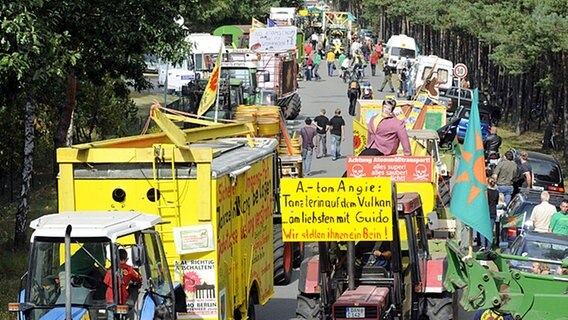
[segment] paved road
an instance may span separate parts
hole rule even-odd
[[[341,108],[346,124],[346,131],[347,136],[341,147],[342,158],[336,161],[332,161],[331,156],[319,159],[313,159],[312,164],[313,177],[338,177],[342,175],[345,169],[345,156],[352,155],[353,150],[351,117],[348,112],[347,85],[337,75],[337,69],[334,77],[328,77],[325,66],[325,61],[323,61],[320,69],[321,81],[300,82],[299,92],[302,100],[302,110],[300,115],[294,123],[298,128],[302,127],[306,116],[313,118],[318,115],[321,108],[326,108],[328,117],[332,117],[336,108]],[[295,309],[299,270],[294,270],[294,279],[289,285],[275,287],[275,296],[264,306],[256,306],[256,317],[261,320],[286,320],[295,317]],[[386,95],[377,91],[383,79],[382,72],[376,71],[380,75],[376,77],[370,77],[370,67],[367,67],[365,81],[370,81],[375,91],[375,99],[382,99]],[[329,149],[329,137],[328,139],[328,151]]]

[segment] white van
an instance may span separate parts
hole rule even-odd
[[[295,18],[296,12],[296,8],[292,7],[270,7],[270,19],[276,22],[278,26],[293,26]]]
[[[446,91],[452,86],[453,80],[453,62],[434,55],[427,56],[418,56],[415,63],[410,70],[410,80],[414,89],[420,87],[428,77],[435,73],[437,80],[439,90]]]
[[[222,37],[204,33],[196,33],[188,35],[185,40],[191,44],[191,53],[188,58],[178,65],[174,65],[170,63],[164,63],[160,65],[158,80],[158,85],[164,86],[167,78],[167,88],[169,91],[180,92],[183,85],[185,85],[191,80],[203,76],[203,72],[212,70],[215,64],[220,50],[224,51],[224,46]]]
[[[384,56],[386,63],[391,67],[395,69],[400,59],[404,62],[407,58],[415,60],[417,55],[416,43],[414,39],[403,34],[391,36],[387,42],[384,52]]]

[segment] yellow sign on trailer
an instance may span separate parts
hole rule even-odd
[[[282,212],[282,229],[284,241],[366,241],[393,240],[392,228],[393,192],[392,180],[388,178],[304,178],[302,179],[285,179],[281,181],[282,191],[280,200]]]
[[[278,142],[274,139],[262,138],[252,139],[234,138],[185,143],[192,134],[203,135],[203,128],[180,131],[170,128],[176,134],[158,134],[116,139],[57,149],[57,159],[59,166],[59,208],[61,212],[91,210],[114,211],[138,211],[160,215],[166,223],[158,227],[174,280],[182,286],[186,297],[185,310],[178,313],[178,318],[199,319],[230,319],[252,314],[255,303],[265,304],[273,294],[273,214],[275,206],[276,162]],[[232,131],[248,131],[234,124]],[[218,128],[213,128],[213,136],[221,135]]]

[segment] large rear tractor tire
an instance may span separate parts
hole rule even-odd
[[[301,108],[301,101],[300,97],[296,92],[291,98],[287,105],[284,107],[285,111],[286,120],[294,120],[299,115]]]
[[[300,294],[297,296],[296,315],[296,319],[319,320],[320,318],[320,312],[321,314],[320,305],[320,299],[319,295],[309,295]]]
[[[282,239],[282,232],[281,225],[277,224],[274,227],[274,285],[286,285],[290,283],[292,276],[294,257],[293,243],[290,242],[284,243]]]
[[[426,307],[425,314],[429,320],[437,320],[456,319],[453,317],[452,302],[452,296],[447,292],[446,292],[437,297],[430,297],[426,298]]]

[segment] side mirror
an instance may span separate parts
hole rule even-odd
[[[137,245],[138,246],[133,246],[131,249],[132,260],[131,260],[133,264],[134,265],[139,267],[145,264],[145,259],[144,252],[143,248]]]

